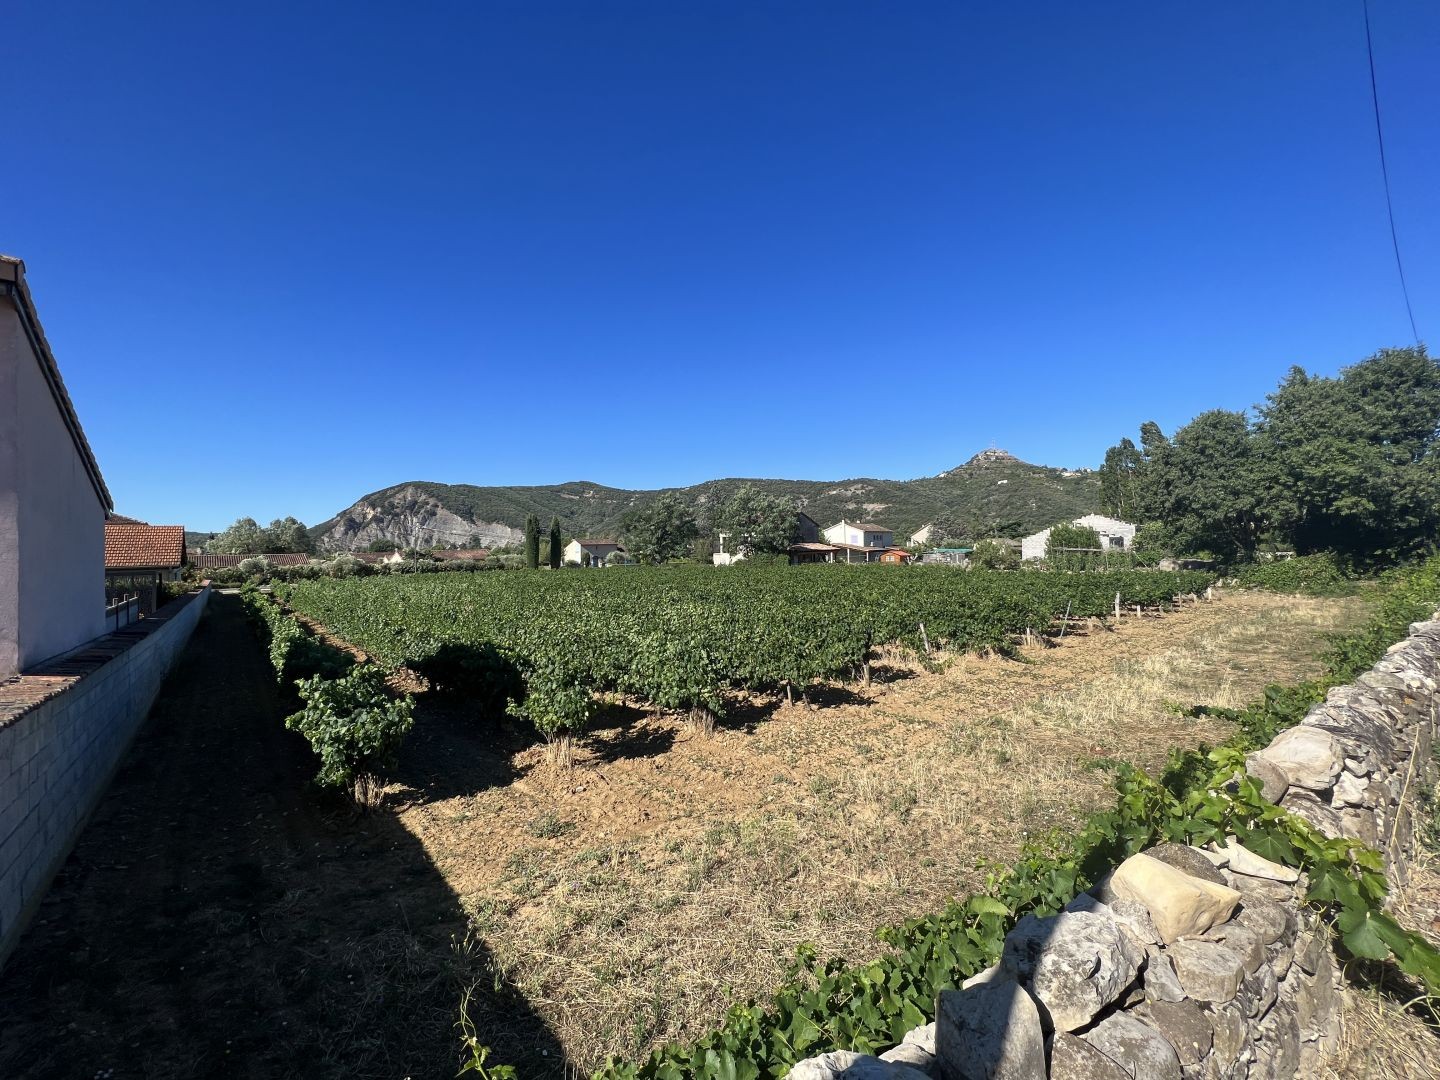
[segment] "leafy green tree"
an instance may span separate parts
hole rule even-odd
[[[1440,527],[1440,454],[1436,447],[1440,426],[1440,366],[1419,346],[1384,350],[1330,378],[1310,375],[1295,366],[1258,412],[1257,447],[1266,467],[1265,492],[1275,525],[1301,553],[1330,550],[1365,561],[1386,560],[1412,553],[1433,540]]]
[[[644,506],[628,513],[623,520],[625,548],[643,564],[659,564],[683,557],[691,549],[699,531],[694,515],[688,505],[674,492],[666,492]]]
[[[268,553],[311,553],[314,549],[314,544],[305,525],[291,515],[281,519],[273,520],[263,532],[266,546],[264,550]]]
[[[548,563],[551,569],[559,569],[561,565],[562,553],[563,549],[560,524],[557,516],[553,516],[549,529],[549,542]]]
[[[1136,506],[1140,520],[1164,522],[1182,552],[1212,551],[1226,558],[1252,557],[1265,527],[1265,472],[1245,413],[1213,409],[1196,417],[1170,440],[1152,422],[1142,426],[1142,443],[1146,451]]]
[[[1018,569],[1021,560],[1019,551],[998,539],[983,539],[976,543],[970,557],[971,565],[982,569],[1003,570]]]
[[[538,517],[532,512],[527,518],[525,524],[525,548],[526,566],[530,569],[537,569],[540,561],[540,526]]]
[[[1107,450],[1102,467],[1099,471],[1101,507],[1103,512],[1122,520],[1127,520],[1136,513],[1136,504],[1141,481],[1141,471],[1145,462],[1144,455],[1128,437],[1121,439],[1120,443]]]
[[[233,554],[246,555],[259,554],[265,551],[267,539],[265,532],[253,518],[244,517],[237,520],[228,528],[216,536],[209,545],[211,551],[220,554]]]
[[[742,546],[759,553],[785,553],[799,535],[799,517],[793,500],[783,496],[770,494],[751,484],[743,484],[722,506],[715,520],[716,528],[729,534],[736,549]]]
[[[387,539],[378,539],[369,543],[364,550],[374,553],[387,553],[400,550],[400,545],[393,540]]]

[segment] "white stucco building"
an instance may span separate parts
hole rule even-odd
[[[104,523],[113,504],[43,332],[25,278],[24,264],[18,259],[0,255],[0,678],[75,648],[105,632]]]
[[[614,553],[624,551],[623,547],[617,540],[602,538],[577,538],[570,541],[564,548],[564,562],[586,566],[604,566],[609,556]]]
[[[1091,514],[1075,519],[1071,524],[1094,529],[1099,537],[1101,549],[1127,552],[1132,549],[1137,527],[1133,524],[1099,514]],[[1021,539],[1021,560],[1037,560],[1046,558],[1047,545],[1053,526]]]

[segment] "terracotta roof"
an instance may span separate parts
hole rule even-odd
[[[38,318],[26,281],[24,262],[16,257],[0,254],[0,293],[12,297],[51,393],[80,456],[93,487],[106,511],[113,510],[113,501],[82,427]]]
[[[892,532],[893,530],[877,525],[857,522],[844,522],[856,529],[869,532]]]
[[[180,525],[157,525],[107,521],[105,525],[105,570],[177,568],[185,564],[184,527]]]
[[[189,556],[190,562],[197,567],[211,569],[233,567],[246,559],[263,558],[270,566],[285,566],[302,565],[308,562],[313,556],[303,553],[271,553],[258,555],[236,554],[200,554]]]
[[[459,549],[439,550],[431,551],[431,555],[440,560],[448,560],[469,559],[482,560],[488,557],[490,553],[488,549],[479,548]]]
[[[622,546],[617,540],[605,538],[577,538],[576,542],[584,547],[593,546],[613,546],[618,548]]]
[[[838,546],[823,543],[805,542],[800,542],[789,545],[789,550],[831,551],[841,550]]]

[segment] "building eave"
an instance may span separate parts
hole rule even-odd
[[[90,481],[106,512],[113,511],[114,504],[44,333],[26,282],[23,261],[11,256],[0,255],[0,289],[14,303],[32,350],[38,361],[47,384],[85,467]]]

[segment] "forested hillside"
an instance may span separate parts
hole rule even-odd
[[[964,522],[980,534],[999,532],[1017,535],[1097,510],[1099,503],[1098,477],[1092,472],[1074,472],[1026,463],[1002,451],[985,451],[959,466],[933,477],[902,481],[862,478],[837,481],[719,479],[675,490],[705,526],[711,513],[743,484],[788,497],[824,527],[844,518],[870,520],[893,529],[901,543],[915,530],[937,519]],[[360,549],[380,539],[406,546],[476,543],[494,545],[520,541],[526,516],[558,517],[566,536],[617,534],[624,514],[643,506],[664,492],[620,489],[585,481],[533,487],[485,487],[412,481],[373,492],[311,531],[320,547],[333,550]]]

